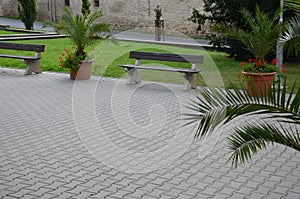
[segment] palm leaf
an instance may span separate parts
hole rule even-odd
[[[285,46],[284,47],[287,51],[288,55],[296,55],[296,56],[300,55],[300,46],[299,48],[300,40],[300,19],[298,16],[297,18],[293,18],[287,25],[286,27],[286,31],[284,32],[280,38],[280,43]]]
[[[300,11],[300,0],[284,0],[284,2],[286,5],[287,6],[298,12]]]
[[[269,124],[265,122],[262,122],[258,124],[248,124],[239,128],[236,128],[234,133],[228,137],[229,149],[233,151],[233,152],[228,161],[231,161],[233,167],[237,167],[238,163],[243,163],[251,159],[253,155],[259,151],[257,150],[265,149],[268,144],[272,144],[277,143],[294,149],[300,152],[300,135],[298,130],[294,127],[289,127],[288,129],[282,125],[276,127],[275,125]]]
[[[250,97],[247,95],[245,86],[241,83],[242,91],[232,85],[233,89],[209,88],[202,88],[198,97],[186,107],[192,112],[186,115],[187,125],[190,124],[196,123],[195,139],[203,138],[213,133],[215,129],[220,127],[236,118],[243,116],[261,115],[262,119],[271,119],[283,123],[300,125],[300,114],[299,110],[300,104],[300,87],[295,94],[291,93],[290,94],[286,93],[286,78],[284,78],[283,85],[283,89],[281,90],[273,84],[273,89],[270,89],[269,94],[263,97]],[[257,152],[253,149],[252,151],[248,148],[241,152],[238,148],[231,157],[234,161],[236,163],[238,155],[240,163],[250,159],[250,155]],[[248,125],[236,131],[239,132],[248,132],[252,129],[256,130],[257,125],[251,126]],[[272,126],[260,125],[259,128],[270,129],[274,132],[278,132],[279,130],[283,130],[283,128],[278,129]],[[259,149],[263,148],[264,144],[260,140],[259,142],[255,142],[250,146]],[[233,142],[235,137],[238,142],[241,138],[239,138],[235,136],[230,138],[231,142]],[[296,90],[295,83],[293,84],[292,91]],[[282,135],[287,135],[291,137],[290,135],[283,131]],[[297,137],[299,137],[298,131],[296,133]],[[262,145],[258,147],[257,143]]]

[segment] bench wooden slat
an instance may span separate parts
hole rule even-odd
[[[40,59],[40,57],[36,57],[24,56],[10,55],[4,54],[0,54],[0,57],[5,58],[14,58],[18,59],[31,60],[36,60]]]
[[[131,51],[129,57],[130,58],[140,59],[149,60],[169,61],[174,62],[185,62],[197,64],[199,63],[203,63],[204,56],[200,55],[195,55],[177,54],[163,53],[149,52],[145,52]]]
[[[131,65],[128,64],[124,65],[119,65],[120,67],[127,68],[131,68],[142,69],[151,70],[168,71],[174,72],[187,73],[198,73],[201,71],[194,69],[177,68],[169,68],[153,66],[148,66],[142,65],[144,66]]]
[[[24,44],[10,43],[0,42],[0,49],[18,50],[31,51],[40,52],[44,52],[45,45],[29,44]]]

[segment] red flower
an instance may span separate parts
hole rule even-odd
[[[70,51],[70,50],[66,48],[63,50],[67,53],[71,52]]]
[[[278,61],[278,59],[273,59],[271,62],[271,64],[275,65]]]
[[[284,64],[279,65],[283,68],[284,68]]]
[[[65,52],[64,54],[63,52],[62,56],[66,56]]]
[[[282,69],[282,73],[286,74],[286,69]]]
[[[102,67],[99,65],[96,67],[99,69]]]
[[[254,63],[256,64],[254,65],[258,66],[262,66],[262,62],[260,61],[258,61]]]
[[[247,62],[253,62],[255,60],[251,58],[247,60],[249,61]]]
[[[63,61],[62,57],[59,57],[59,61],[62,62],[63,62]]]
[[[240,66],[244,66],[246,63],[247,62],[242,62],[241,61]]]
[[[73,56],[71,55],[69,55],[68,58],[69,59],[73,58]]]

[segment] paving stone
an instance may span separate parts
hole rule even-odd
[[[230,164],[225,164],[229,151],[225,145],[226,132],[231,132],[234,123],[244,120],[249,122],[254,121],[254,117],[246,117],[225,126],[217,144],[212,149],[200,142],[190,143],[183,153],[170,161],[170,157],[178,151],[185,143],[179,143],[167,153],[164,148],[174,141],[175,134],[181,125],[181,113],[188,111],[185,106],[189,99],[194,99],[195,91],[182,92],[182,85],[145,82],[139,85],[127,86],[123,80],[102,78],[98,81],[97,77],[93,76],[91,80],[74,82],[69,80],[68,74],[46,73],[30,76],[25,76],[18,70],[1,68],[7,73],[0,73],[0,90],[6,95],[0,95],[0,118],[1,124],[0,135],[0,198],[122,198],[126,199],[143,198],[197,198],[299,198],[300,192],[300,154],[293,151],[277,145],[255,155],[252,161],[235,169],[230,168]],[[96,120],[90,119],[92,114],[80,110],[86,105],[82,103],[77,107],[73,105],[75,88],[83,86],[97,85],[93,92],[96,104],[86,106],[91,113],[96,114]],[[112,95],[117,93],[120,99],[125,99],[129,93],[128,111],[132,121],[146,128],[140,131],[144,134],[137,134],[135,123],[130,123],[127,116],[121,114],[124,107],[114,107]],[[151,119],[159,117],[158,113],[148,114],[154,104],[160,104],[166,113],[166,120],[163,127],[154,135],[158,128],[150,125]],[[98,139],[103,137],[100,131],[90,132],[95,123],[99,124],[109,141],[100,143]],[[130,153],[124,157],[116,151],[111,148],[106,147],[108,142]],[[89,101],[88,89],[80,89],[80,94],[83,102]],[[75,121],[74,113],[79,110],[84,119],[81,123]],[[185,138],[193,137],[194,129],[183,129]],[[86,125],[86,134],[80,135],[79,129]],[[211,151],[204,157],[200,156],[204,149]],[[95,151],[89,149],[88,141],[92,141]],[[140,155],[141,162],[136,161],[134,155]],[[215,140],[209,137],[204,144]],[[119,113],[120,117],[116,117],[115,113]],[[149,155],[157,151],[156,155]],[[127,132],[126,128],[133,133]],[[144,170],[154,167],[148,171]]]
[[[231,197],[225,194],[219,193],[215,193],[213,197],[209,197],[211,198],[215,198],[222,199],[231,198]]]
[[[17,191],[13,193],[10,193],[7,195],[12,196],[18,198],[20,198],[29,193],[32,193],[34,191],[26,189],[22,189],[19,191]]]
[[[182,194],[184,195],[195,196],[193,197],[197,196],[198,193],[203,191],[198,189],[192,188],[188,188],[187,190],[182,192],[180,195]]]
[[[231,196],[228,198],[233,199],[237,199],[246,198],[247,196],[247,195],[240,193],[233,192]]]
[[[142,196],[149,196],[159,198],[163,193],[167,193],[166,192],[165,190],[158,189],[154,189],[154,190],[148,193],[147,193],[144,195]]]
[[[295,198],[300,198],[300,194],[298,193],[292,192],[288,192],[286,196],[286,198],[289,198],[294,199],[292,198],[297,199]]]
[[[250,198],[262,198],[267,195],[267,193],[263,194],[263,193],[252,192],[249,197]]]
[[[131,194],[133,193],[131,192],[130,192],[122,190],[117,190],[116,192],[111,195],[110,196],[118,198],[124,198],[124,196]]]
[[[253,190],[254,192],[254,189],[247,187],[243,186],[238,190],[237,189],[236,193],[243,194],[248,194],[252,192]]]

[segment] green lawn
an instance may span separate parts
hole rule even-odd
[[[204,55],[204,63],[197,66],[201,71],[198,77],[198,85],[220,86],[224,85],[229,88],[230,81],[237,84],[239,79],[238,76],[242,70],[238,62],[233,59],[228,58],[226,54],[219,52],[208,52],[208,51],[159,45],[149,44],[134,42],[118,42],[117,44],[109,41],[95,43],[94,48],[90,49],[90,56],[95,59],[92,72],[95,75],[99,75],[109,77],[126,78],[126,74],[122,68],[118,67],[118,64],[133,64],[136,60],[130,60],[128,57],[130,50],[178,53],[183,54],[193,54]],[[58,58],[64,52],[64,48],[72,48],[72,44],[69,39],[64,38],[62,39],[36,40],[22,41],[16,41],[16,43],[45,44],[46,46],[45,51],[42,55],[41,66],[43,71],[68,72],[68,69],[60,68]],[[141,72],[142,80],[162,82],[166,82],[182,84],[183,80],[182,75],[178,73],[174,73],[157,71],[150,71],[142,70]],[[286,63],[285,66],[289,79],[288,85],[291,85],[294,80],[300,77],[300,72],[299,68],[300,62],[294,62],[292,63]],[[26,67],[21,60],[0,58],[0,66],[15,68],[24,68]],[[143,64],[157,64],[168,67],[184,67],[189,68],[190,64],[173,63],[167,62],[144,61]],[[18,52],[10,51],[13,54],[32,55],[35,53],[29,52]],[[10,53],[6,50],[0,50],[0,53]],[[300,86],[299,80],[297,85]]]
[[[18,34],[18,33],[10,31],[0,30],[0,35],[3,34],[1,35],[6,34]]]

